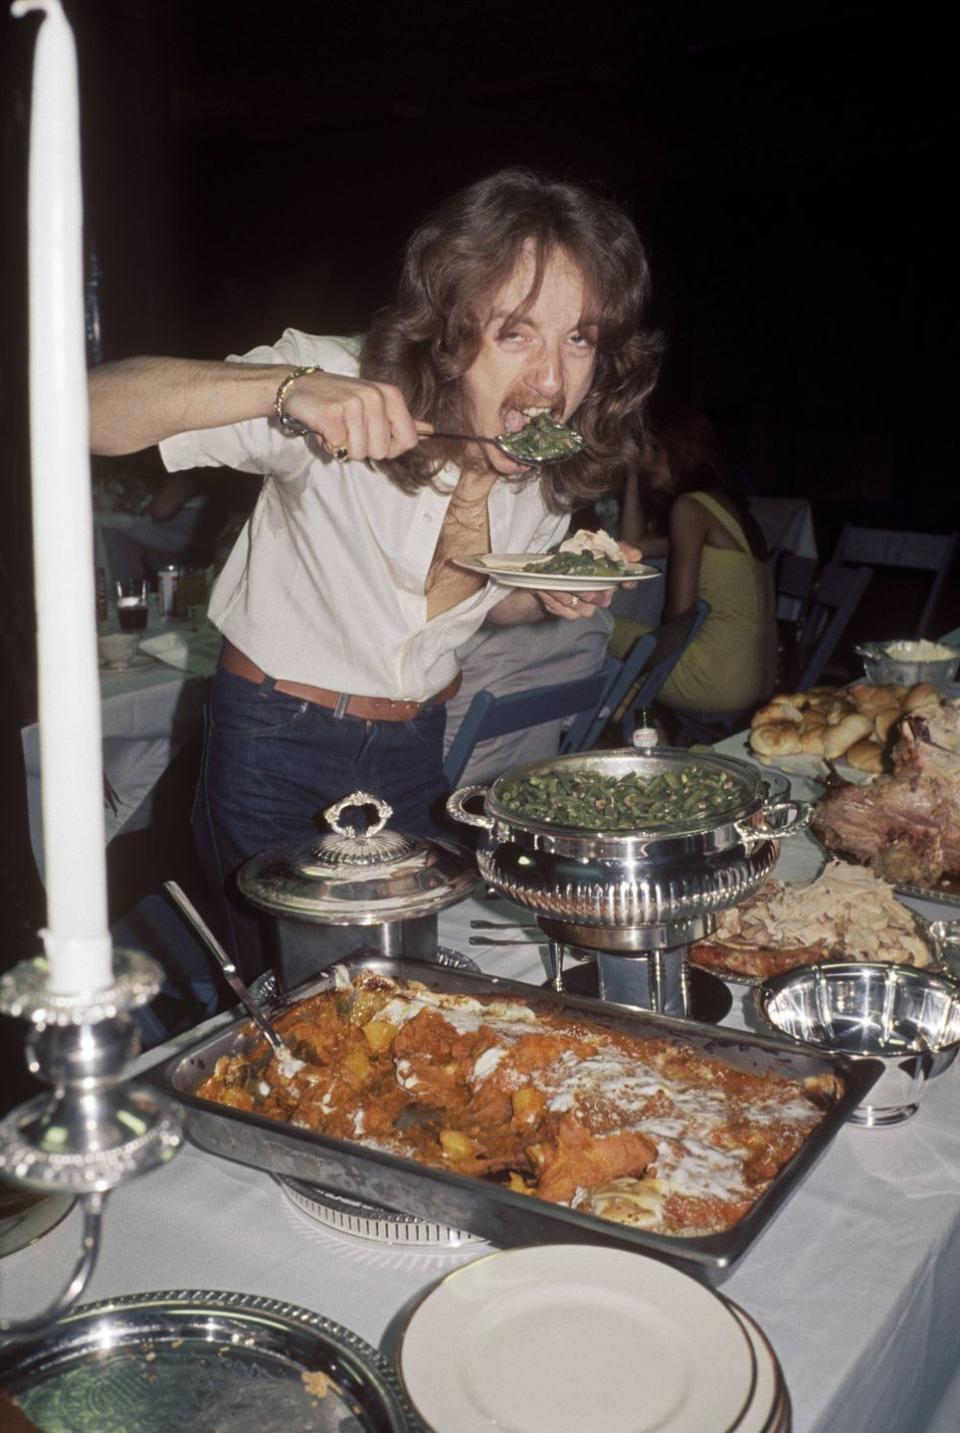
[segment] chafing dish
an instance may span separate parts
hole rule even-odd
[[[585,948],[632,951],[677,946],[703,937],[711,929],[715,912],[741,901],[760,886],[775,866],[781,838],[806,828],[813,808],[796,800],[770,800],[763,773],[745,762],[717,755],[660,749],[647,753],[619,751],[570,756],[514,768],[490,787],[465,787],[451,794],[447,807],[456,820],[483,830],[477,857],[482,876],[504,896],[538,915],[548,935]],[[732,778],[731,804],[715,814],[626,831],[577,828],[529,818],[511,808],[503,793],[519,778],[540,772],[621,777],[632,773],[648,779],[694,766]],[[468,803],[483,797],[483,812],[468,810]]]
[[[340,959],[363,949],[393,958],[434,959],[438,948],[438,912],[470,895],[480,881],[474,863],[465,853],[440,842],[405,835],[385,827],[393,808],[373,795],[358,790],[323,812],[331,831],[306,842],[287,843],[266,850],[248,861],[238,873],[237,884],[244,897],[267,917],[265,935],[271,965],[277,967],[282,984],[289,989]],[[345,811],[373,806],[378,819],[359,832],[341,819]]]
[[[829,1052],[879,1061],[884,1071],[863,1103],[849,1115],[852,1122],[870,1126],[883,1126],[902,1122],[916,1112],[925,1086],[952,1064],[960,1047],[960,992],[953,981],[931,971],[893,964],[850,963],[808,965],[772,978],[756,988],[755,999],[759,1016],[771,1029]]]
[[[153,1082],[183,1102],[189,1138],[209,1152],[389,1209],[398,1210],[481,1235],[502,1246],[555,1241],[599,1243],[642,1250],[716,1282],[751,1245],[827,1147],[852,1110],[861,1102],[880,1071],[877,1065],[797,1049],[783,1041],[696,1024],[533,988],[527,985],[416,962],[394,962],[375,956],[342,963],[351,979],[363,969],[421,983],[436,991],[520,998],[538,1008],[573,1013],[594,1024],[644,1038],[678,1038],[703,1053],[748,1071],[772,1071],[795,1080],[826,1074],[840,1075],[845,1090],[797,1153],[739,1223],[723,1233],[693,1238],[658,1236],[515,1192],[488,1182],[428,1166],[372,1148],[199,1099],[193,1091],[212,1070],[218,1058],[236,1048],[246,1028],[242,1018],[186,1045],[152,1074]],[[298,999],[328,987],[333,976],[325,974],[299,987]]]

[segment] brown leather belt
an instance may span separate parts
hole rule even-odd
[[[344,694],[305,684],[284,680],[276,680],[274,689],[336,712],[341,716],[347,715],[365,720],[384,721],[405,721],[414,719],[428,706],[445,702],[453,697],[460,688],[462,677],[460,672],[443,690],[424,702],[409,701]],[[268,675],[225,638],[219,663],[224,669],[253,683],[260,684]]]

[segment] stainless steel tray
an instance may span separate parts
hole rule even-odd
[[[256,1296],[187,1290],[122,1297],[82,1306],[59,1320],[41,1338],[0,1349],[0,1384],[43,1433],[74,1433],[83,1428],[102,1433],[210,1433],[287,1433],[294,1428],[304,1433],[415,1433],[420,1427],[386,1358],[349,1330],[303,1308]]]
[[[568,1241],[591,1242],[642,1250],[717,1283],[752,1244],[820,1156],[881,1073],[879,1062],[835,1057],[785,1041],[644,1013],[632,1008],[540,990],[525,984],[416,962],[370,957],[342,962],[351,978],[362,969],[420,983],[435,991],[520,998],[535,1008],[576,1013],[590,1023],[643,1038],[672,1037],[685,1041],[705,1055],[722,1058],[738,1069],[754,1072],[771,1071],[795,1079],[832,1072],[842,1075],[846,1091],[745,1217],[725,1233],[689,1238],[652,1234],[508,1190],[482,1180],[422,1165],[415,1161],[196,1098],[193,1092],[219,1059],[244,1038],[245,1021],[241,1018],[180,1052],[146,1077],[186,1106],[188,1135],[198,1145],[218,1155],[367,1202],[476,1233],[501,1246]],[[328,987],[332,979],[327,972],[294,991],[291,1002]]]

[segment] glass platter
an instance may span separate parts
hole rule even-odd
[[[415,1433],[416,1424],[390,1365],[381,1354],[349,1330],[306,1309],[253,1295],[190,1290],[134,1295],[82,1306],[55,1322],[44,1337],[0,1351],[0,1384],[43,1433],[74,1433],[81,1428],[110,1433],[278,1433]]]
[[[635,581],[663,576],[658,569],[639,563],[626,564],[624,574],[599,576],[532,572],[523,570],[537,555],[523,554],[480,554],[469,558],[455,559],[456,565],[468,571],[493,578],[502,586],[552,591],[597,591]]]

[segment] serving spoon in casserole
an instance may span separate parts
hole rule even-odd
[[[241,978],[234,963],[177,882],[167,880],[164,884],[165,891],[217,962],[229,984],[268,1042],[284,1076],[290,1079],[304,1067],[305,1062],[297,1058],[283,1040],[279,1033],[260,1007],[249,989]]]

